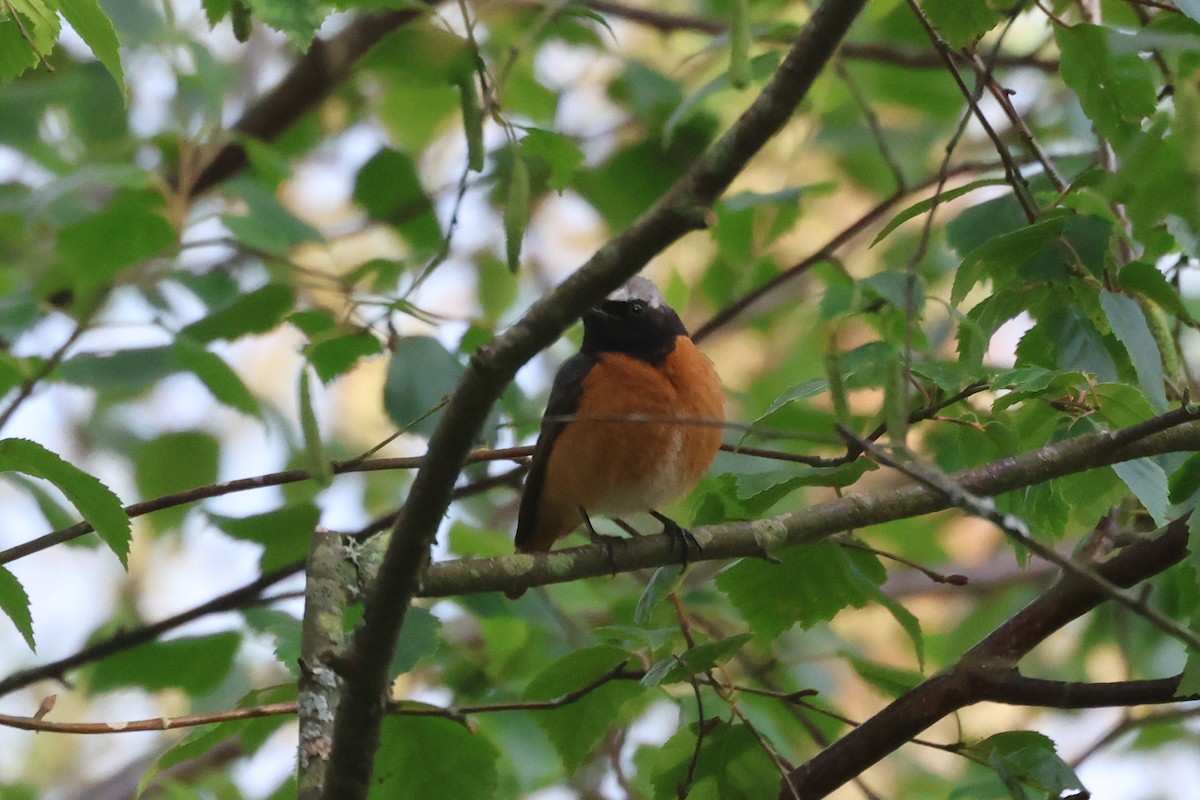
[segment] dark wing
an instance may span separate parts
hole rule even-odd
[[[533,536],[537,528],[537,514],[549,459],[555,441],[568,423],[558,418],[573,415],[578,411],[583,391],[583,381],[597,361],[593,356],[579,353],[563,363],[556,375],[549,396],[531,466],[525,481],[519,512],[515,541],[518,549]]]

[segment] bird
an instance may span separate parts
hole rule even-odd
[[[517,553],[542,553],[583,524],[595,539],[589,513],[612,517],[648,511],[664,524],[664,532],[689,535],[655,509],[690,492],[706,473],[720,446],[725,403],[721,383],[712,361],[698,350],[676,312],[665,301],[656,285],[644,277],[634,276],[583,315],[584,334],[580,351],[561,365],[553,382],[521,498],[515,540]],[[514,599],[525,591],[521,589],[508,592]]]

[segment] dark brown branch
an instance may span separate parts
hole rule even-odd
[[[1012,705],[1065,709],[1075,709],[1165,704],[1200,699],[1200,695],[1176,696],[1183,673],[1168,678],[1097,683],[1065,682],[1024,677],[1014,670],[1005,674],[991,676],[978,699]]]
[[[357,61],[388,33],[418,17],[423,12],[418,9],[404,9],[360,16],[330,40],[315,40],[308,51],[276,86],[252,104],[232,128],[236,136],[272,141],[321,104],[335,88],[349,77]],[[193,180],[182,177],[180,188],[190,197],[195,197],[244,170],[248,163],[246,150],[240,142],[230,141],[222,145],[197,171]]]
[[[1011,697],[1002,687],[1027,686],[1015,670],[1020,659],[1057,630],[1101,604],[1107,596],[1083,577],[1067,573],[1053,586],[970,650],[955,664],[914,688],[792,773],[793,782],[807,800],[825,796],[950,713],[983,700]],[[1113,583],[1126,588],[1159,573],[1185,558],[1188,535],[1186,517],[1174,521],[1157,534],[1140,539],[1095,566],[1099,573]],[[1130,688],[1115,691],[1141,692],[1143,697],[1162,698],[1155,702],[1167,702],[1165,682],[1134,682]],[[1032,691],[1042,691],[1042,700],[1068,700],[1060,692],[1056,697],[1051,689],[1063,687],[1051,681],[1028,685]],[[1079,697],[1091,698],[1092,689],[1075,689]],[[789,797],[781,787],[781,798]]]
[[[690,231],[705,225],[706,211],[761,147],[786,124],[864,5],[866,0],[826,0],[815,12],[769,83],[738,120],[653,207],[594,255],[587,264],[546,297],[539,301],[506,333],[474,354],[431,440],[429,455],[415,478],[345,662],[342,700],[335,726],[334,750],[324,796],[328,800],[358,800],[366,796],[378,741],[388,667],[409,603],[418,590],[418,578],[428,559],[430,546],[450,500],[450,493],[471,444],[494,402],[520,366],[558,337],[585,310],[637,272],[654,256]]]

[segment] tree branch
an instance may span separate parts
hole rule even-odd
[[[780,547],[822,540],[839,532],[944,510],[953,505],[943,492],[914,482],[877,495],[852,494],[769,519],[699,527],[692,531],[701,550],[689,553],[689,562],[763,556]],[[538,554],[517,554],[502,557],[441,562],[430,566],[421,579],[421,596],[447,596],[490,591],[508,591],[679,563],[679,543],[669,535],[657,534],[624,540],[610,551],[596,544]],[[956,473],[950,478],[973,493],[989,497],[1067,475],[1150,455],[1200,449],[1200,423],[1181,424],[1200,416],[1200,411],[1183,408],[1119,431],[1088,434]]]
[[[232,131],[236,136],[272,141],[323,102],[336,87],[350,76],[357,61],[388,33],[418,17],[423,9],[404,9],[361,15],[330,40],[315,40],[309,49],[278,84],[251,105],[233,127]],[[245,146],[234,140],[223,145],[195,171],[195,177],[189,181],[186,175],[179,176],[179,189],[194,198],[242,171],[249,164]]]
[[[531,308],[508,332],[473,356],[431,440],[428,458],[418,473],[398,521],[382,567],[345,661],[342,701],[335,724],[334,749],[324,796],[328,800],[357,800],[366,796],[379,737],[387,670],[410,601],[418,589],[418,578],[427,561],[431,544],[450,500],[450,491],[470,446],[493,403],[521,365],[557,338],[585,310],[637,272],[654,256],[685,234],[705,224],[705,212],[760,148],[788,121],[864,5],[866,0],[827,0],[816,10],[768,85],[728,131],[693,165],[659,201],[622,233],[599,250],[580,270]]]
[[[823,797],[886,756],[943,717],[976,702],[1004,697],[1019,701],[1018,696],[1011,693],[1014,687],[1027,687],[1044,695],[1041,700],[1066,700],[1057,681],[1026,684],[1015,670],[1020,659],[1053,633],[1103,602],[1108,597],[1089,581],[1075,574],[1065,574],[1048,590],[965,653],[958,662],[908,692],[792,773],[792,781],[806,800]],[[1156,535],[1137,540],[1097,565],[1097,571],[1109,581],[1126,588],[1163,571],[1185,557],[1189,530],[1185,518],[1173,521]],[[1133,682],[1129,690],[1165,703],[1166,682]],[[1077,689],[1079,697],[1089,699],[1095,690]],[[785,787],[781,787],[780,800],[792,797]]]

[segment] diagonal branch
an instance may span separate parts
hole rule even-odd
[[[693,165],[659,201],[621,234],[600,249],[579,271],[530,309],[506,334],[474,354],[431,440],[429,455],[416,477],[397,524],[377,580],[343,665],[344,689],[335,727],[334,750],[324,797],[330,800],[358,800],[366,795],[378,743],[388,666],[410,601],[417,591],[418,577],[428,560],[430,547],[449,502],[451,489],[470,447],[493,403],[521,365],[557,338],[585,310],[642,268],[651,258],[690,231],[705,226],[706,211],[761,147],[786,124],[864,5],[866,0],[827,0],[816,10],[768,85],[728,131]]]
[[[983,700],[1022,701],[1011,692],[1026,689],[1050,701],[1048,689],[1063,690],[1061,683],[1024,680],[1015,669],[1018,661],[1052,634],[1108,599],[1094,584],[1074,574],[1065,574],[1058,582],[964,654],[956,664],[918,685],[796,770],[790,776],[806,800],[824,797],[948,714]],[[1154,534],[1138,540],[1097,565],[1097,572],[1117,586],[1128,587],[1159,573],[1183,559],[1187,552],[1188,524],[1182,517]],[[1138,681],[1131,686],[1156,702],[1162,702],[1167,683]],[[786,788],[781,787],[780,799],[791,797]],[[1095,690],[1079,689],[1081,697]]]

